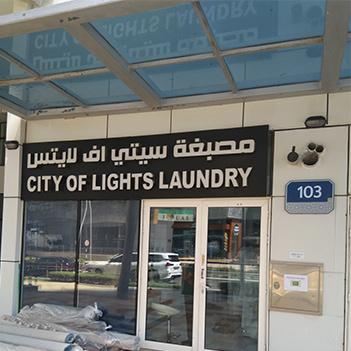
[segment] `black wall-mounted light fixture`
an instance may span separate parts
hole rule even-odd
[[[19,146],[19,142],[16,140],[8,140],[10,141],[5,141],[4,145],[7,150],[16,150]]]
[[[290,164],[297,164],[301,162],[303,165],[308,166],[314,166],[319,160],[322,153],[324,152],[325,148],[323,145],[314,143],[315,142],[310,142],[307,146],[304,153],[300,156],[296,151],[296,146],[292,146],[292,147],[291,151],[287,154],[287,159]]]
[[[320,155],[324,150],[324,146],[313,142],[310,142],[307,146],[307,150],[302,156],[302,163],[306,166],[314,166],[319,160]]]
[[[305,121],[305,126],[308,128],[317,128],[324,127],[326,124],[326,118],[323,116],[309,116]]]
[[[292,146],[292,149],[287,156],[287,160],[291,163],[292,163],[292,164],[297,162],[299,157],[299,155],[296,151],[296,146]]]

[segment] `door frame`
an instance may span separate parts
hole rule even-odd
[[[346,255],[345,286],[345,299],[344,297],[345,305],[345,323],[344,332],[345,330],[344,337],[344,351],[351,351],[351,303],[350,299],[351,295],[351,260],[350,256],[351,250],[351,196],[348,196],[346,202],[347,214],[346,219],[347,217],[346,228]]]
[[[204,292],[206,277],[207,249],[207,232],[208,220],[205,221],[209,207],[261,207],[261,229],[260,248],[259,303],[258,332],[258,351],[264,351],[268,342],[268,286],[270,239],[270,198],[196,198],[194,199],[158,199],[143,200],[141,207],[140,239],[139,250],[138,294],[137,313],[137,334],[140,338],[142,348],[153,350],[182,351],[186,350],[191,351],[195,351],[204,350],[205,334],[205,305],[206,301]],[[147,282],[148,260],[149,241],[150,211],[150,207],[192,207],[197,209],[196,222],[195,251],[194,294],[194,301],[200,301],[198,304],[194,303],[193,318],[193,339],[192,347],[186,346],[149,341],[145,339],[146,329],[147,297]],[[203,270],[205,279],[201,279],[201,270]],[[200,327],[197,331],[195,326]]]

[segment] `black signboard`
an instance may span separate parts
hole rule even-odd
[[[268,126],[255,127],[217,130],[122,138],[59,142],[24,144],[23,152],[22,199],[27,200],[143,199],[156,198],[240,197],[267,196],[268,153]]]

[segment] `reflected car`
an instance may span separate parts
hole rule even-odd
[[[149,253],[149,279],[158,280],[160,279],[165,280],[170,280],[182,276],[182,269],[181,264],[179,260],[179,255],[175,253],[165,253],[158,252],[154,253]],[[154,275],[150,275],[150,271],[154,271]]]
[[[115,274],[120,273],[120,269],[122,264],[123,258],[123,254],[118,254],[113,256],[107,261],[103,260],[99,261],[87,261],[83,264],[82,269],[83,271],[92,272],[99,274]],[[137,263],[138,259],[138,253],[131,253],[131,270],[136,270]]]
[[[169,280],[182,276],[182,271],[181,264],[179,260],[179,255],[175,253],[149,253],[149,279],[156,280]],[[81,270],[101,274],[119,274],[121,269],[123,258],[123,254],[117,254],[107,261],[87,261],[83,266]],[[132,253],[131,258],[131,270],[130,274],[133,279],[136,280],[137,271],[138,253]]]
[[[24,271],[25,275],[38,276],[46,276],[50,272],[73,272],[75,269],[75,260],[74,258],[55,256],[47,256],[43,257],[39,257],[32,260],[25,260]]]

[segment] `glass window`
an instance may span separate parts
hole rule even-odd
[[[132,334],[136,334],[136,318],[138,263],[139,225],[139,201],[82,201],[81,206],[81,221],[79,233],[80,241],[80,261],[78,292],[78,306],[83,307],[87,305],[91,305],[95,302],[103,306],[107,313],[106,318],[115,331]]]
[[[6,51],[38,72],[43,75],[103,67],[102,63],[94,56],[82,46],[80,45],[78,41],[62,28],[27,34],[14,37],[4,38],[0,38],[0,48]]]
[[[15,65],[10,63],[4,59],[0,58],[0,80],[4,80],[20,78],[24,78],[28,76],[28,74],[20,69]]]
[[[123,256],[123,254],[119,254],[119,255],[114,256],[108,261],[112,263],[115,262],[122,262]]]
[[[75,96],[88,105],[92,105],[121,102],[136,101],[140,99],[119,79],[117,79],[113,74],[108,73],[69,79],[58,80],[54,82],[58,85]]]
[[[76,261],[77,208],[77,203],[72,201],[46,202],[33,202],[26,202],[25,211],[24,242],[23,281],[22,306],[37,303],[47,303],[65,305],[74,305],[74,301]]]
[[[40,83],[32,83],[28,84],[22,84],[10,86],[6,86],[0,87],[0,96],[24,108],[32,110],[47,108],[61,107],[65,107],[75,105],[72,101],[65,97],[65,95],[61,94],[46,84]]]
[[[154,341],[191,346],[192,344],[194,274],[196,215],[196,208],[152,208],[150,215],[151,222],[150,227],[149,259],[148,268],[146,333],[146,339]]]
[[[207,270],[206,292],[205,339],[205,349],[228,351],[235,349],[243,351],[256,351],[258,342],[258,319],[259,285],[260,232],[261,209],[256,207],[236,208],[225,207],[221,208],[209,208],[208,217]]]
[[[138,72],[155,91],[162,97],[174,97],[213,93],[224,92],[229,90],[229,86],[219,65],[216,60],[203,60],[205,61],[200,61],[149,68],[140,69]]]
[[[252,0],[237,1],[229,0],[201,0],[201,4],[212,29],[220,49],[224,50],[241,47],[291,40],[295,39],[322,36],[324,32],[325,10],[325,0],[285,0],[281,1],[277,0],[272,1]]]
[[[97,303],[104,308],[107,320],[116,331],[132,334],[136,334],[136,319],[138,275],[139,219],[140,201],[132,201],[53,201],[49,202],[37,201],[26,202],[25,211],[24,244],[22,306],[37,303],[47,303],[83,307]]]
[[[320,81],[323,50],[323,45],[315,45],[313,46],[278,50],[267,52],[263,52],[252,54],[226,57],[226,61],[239,89],[245,89],[298,83]]]
[[[345,46],[343,60],[341,65],[340,74],[340,78],[350,78],[351,76],[351,40],[349,40],[346,44]]]
[[[201,27],[194,11],[190,4],[180,4],[180,5],[168,8],[120,17],[100,20],[93,22],[94,26],[129,63],[133,63],[175,57],[211,52],[211,47],[205,35],[202,31]]]

